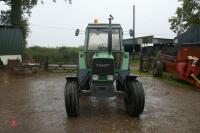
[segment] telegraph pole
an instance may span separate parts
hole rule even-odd
[[[134,31],[133,37],[133,41],[135,37],[135,5],[133,5],[133,33]]]
[[[132,50],[133,54],[132,52],[133,56],[133,60],[134,60],[135,48],[134,44],[135,34],[135,5],[133,5],[133,52]]]

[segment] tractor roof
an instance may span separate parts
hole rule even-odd
[[[87,28],[109,28],[109,24],[106,24],[103,23],[99,24],[88,24]],[[121,25],[119,24],[112,24],[112,28],[122,29]]]

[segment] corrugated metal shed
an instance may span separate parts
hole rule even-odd
[[[128,45],[133,44],[131,45],[136,44],[150,44],[148,43],[153,44],[169,44],[173,43],[173,39],[163,38],[156,38],[153,36],[142,36],[144,37],[140,37],[134,38],[134,41],[133,38],[128,39],[124,39],[123,41],[124,45]]]
[[[193,26],[185,32],[184,33],[179,35],[175,38],[175,42],[178,43],[189,43],[196,42],[200,42],[200,25],[195,25]]]
[[[124,39],[123,42],[124,48],[126,52],[132,52],[133,50],[134,47],[136,51],[139,51],[140,49],[140,44],[171,44],[173,43],[173,39],[163,38],[156,38],[153,36],[144,36],[142,37],[138,37],[133,39],[133,38],[128,39]]]
[[[15,28],[11,26],[4,26],[0,25],[0,55],[20,55],[22,53],[23,43],[23,37],[22,32],[19,28]]]

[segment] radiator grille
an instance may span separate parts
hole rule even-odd
[[[95,75],[103,75],[101,76],[108,75],[113,75],[114,73],[114,64],[112,59],[94,59],[92,63],[92,74]]]

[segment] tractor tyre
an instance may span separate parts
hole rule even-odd
[[[66,85],[65,86],[65,106],[68,117],[77,117],[79,114],[79,100],[78,87],[78,83],[75,81],[67,81]]]
[[[162,77],[163,71],[163,65],[160,61],[156,61],[156,62],[153,67],[153,76],[156,77]]]
[[[139,117],[143,111],[144,110],[145,100],[145,96],[143,86],[141,82],[140,82],[136,79],[134,80],[130,80],[126,81],[125,85],[125,89],[126,89],[128,95],[124,97],[125,106],[126,110],[127,113],[131,116]]]
[[[122,83],[121,85],[120,81],[117,80],[116,83],[116,89],[119,90],[123,90],[124,89]]]

